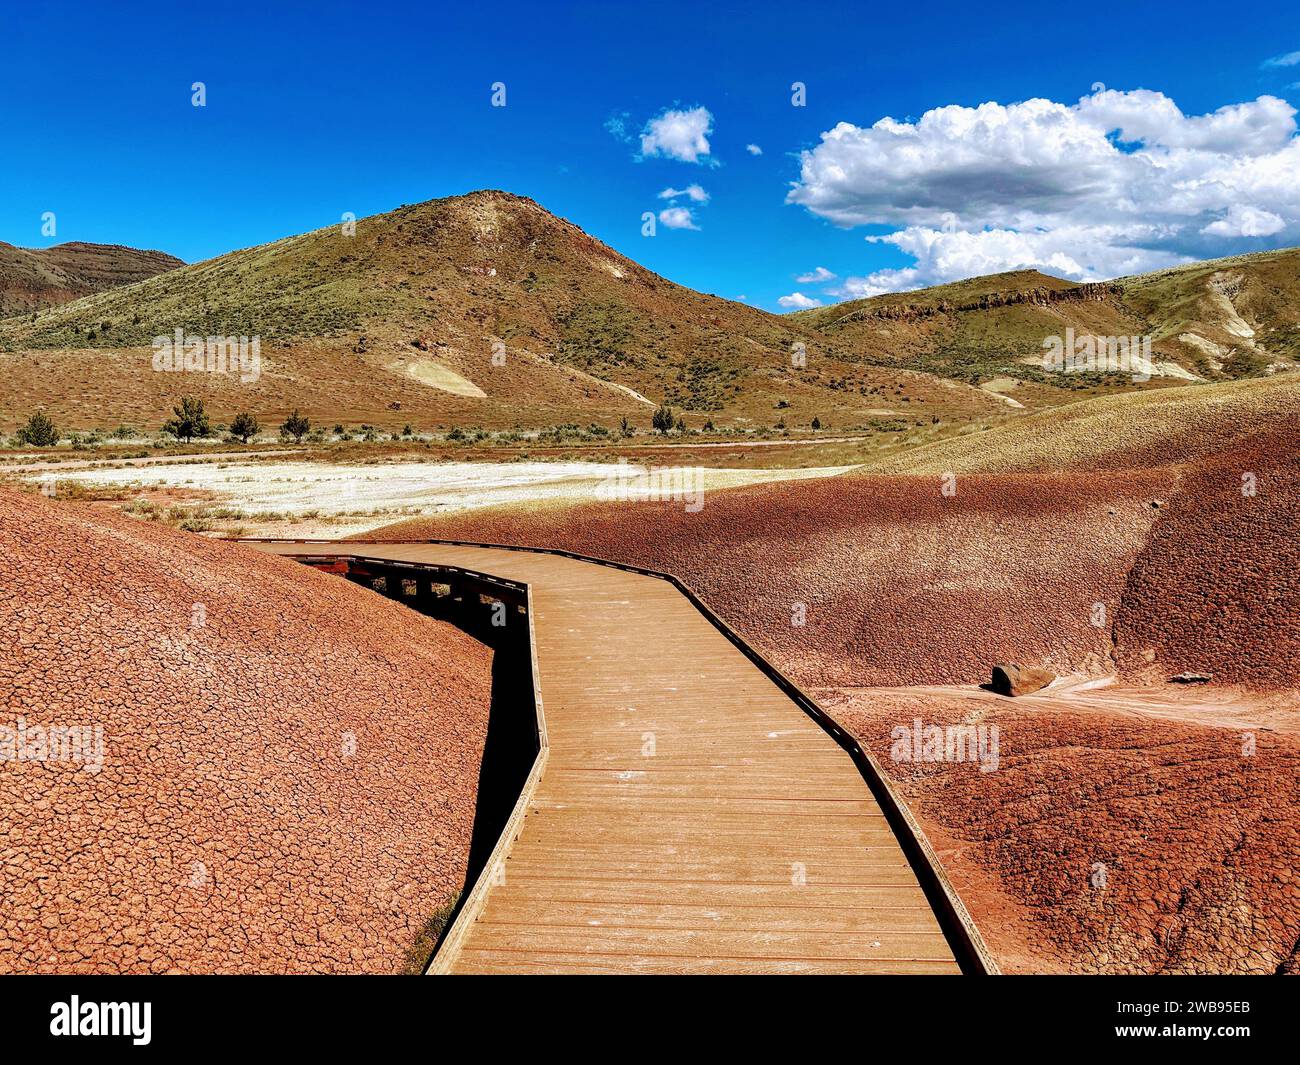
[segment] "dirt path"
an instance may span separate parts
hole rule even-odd
[[[1012,702],[1018,708],[1051,712],[1066,708],[1105,712],[1119,716],[1136,716],[1212,727],[1257,729],[1300,736],[1300,694],[1255,694],[1234,688],[1221,688],[1210,685],[1166,685],[1150,687],[1119,686],[1112,677],[1096,678],[1073,676],[1060,678],[1046,690],[1011,700],[974,686],[918,686],[875,688],[833,688],[824,690],[861,697],[910,695],[949,700],[956,698],[987,705],[1007,705]]]

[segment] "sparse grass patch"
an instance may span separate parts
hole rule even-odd
[[[78,480],[56,479],[54,483],[53,497],[60,500],[82,502],[109,501],[120,501],[128,499],[134,494],[134,490],[125,486],[102,485],[83,482]]]
[[[438,945],[446,931],[460,899],[459,890],[448,902],[438,909],[426,922],[407,951],[400,973],[404,975],[422,975],[430,962]]]

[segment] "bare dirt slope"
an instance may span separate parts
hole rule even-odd
[[[492,508],[469,515],[411,521],[383,530],[384,536],[436,536],[559,547],[678,573],[754,645],[776,656],[805,684],[974,683],[986,679],[990,662],[1017,657],[1046,661],[1062,671],[1105,672],[1112,642],[1108,630],[1092,624],[1093,608],[1099,601],[1117,607],[1128,570],[1157,515],[1150,501],[1167,495],[1172,481],[1165,471],[1140,471],[1116,478],[1042,474],[1026,477],[988,475],[962,478],[956,496],[944,497],[940,478],[841,476],[796,484],[768,485],[710,493],[698,514],[672,502],[610,503],[532,509]]]
[[[1118,664],[1125,677],[1148,684],[1185,671],[1212,673],[1217,681],[1263,690],[1300,688],[1300,431],[1300,422],[1284,419],[1274,429],[1262,431],[1186,468],[1128,577],[1114,631]]]
[[[1182,720],[1125,712],[1097,698],[1031,697],[1012,701],[981,692],[942,695],[903,688],[819,693],[820,702],[874,750],[904,791],[946,864],[959,880],[959,891],[1007,971],[1102,973],[1272,973],[1300,967],[1300,736],[1256,724],[1268,705],[1251,707],[1236,726],[1197,724],[1206,709],[1182,691]],[[999,767],[986,773],[970,762],[901,763],[890,760],[893,729],[927,725],[982,725],[999,729]],[[1295,723],[1300,706],[1293,698],[1284,713]]]
[[[463,885],[490,695],[490,652],[466,635],[335,578],[257,552],[78,506],[5,490],[0,496],[0,628],[6,645],[0,664],[0,743],[25,725],[28,757],[12,746],[0,768],[0,897],[0,972],[390,972],[399,969],[419,930]],[[95,772],[90,761],[38,761],[37,736],[48,726],[102,727],[103,767]]]

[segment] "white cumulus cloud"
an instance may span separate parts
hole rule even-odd
[[[661,156],[695,164],[707,160],[711,151],[708,139],[712,132],[713,116],[705,107],[698,106],[687,110],[668,109],[647,122],[640,136],[641,156],[648,157]]]
[[[707,203],[711,196],[698,184],[692,184],[682,189],[678,189],[671,187],[666,188],[658,194],[658,198],[671,200],[681,197],[685,197],[696,203]]]
[[[1279,232],[1287,226],[1285,220],[1272,212],[1248,206],[1233,205],[1224,217],[1206,226],[1201,232],[1212,235],[1227,237],[1259,237],[1270,236]]]
[[[779,297],[777,301],[781,307],[796,309],[806,309],[821,306],[823,301],[809,297],[798,291],[791,294]]]
[[[746,145],[746,151],[753,156],[759,156],[763,154],[762,148],[756,144],[750,143]]]
[[[823,266],[817,266],[814,270],[795,276],[796,281],[803,284],[820,284],[834,279],[838,276]]]
[[[914,259],[910,265],[844,280],[836,295],[874,294],[1005,270],[1034,268],[1083,281],[1148,270],[1192,259],[1258,248],[1259,236],[1300,243],[1300,147],[1294,109],[1286,101],[1267,95],[1203,115],[1186,115],[1160,92],[1100,90],[1070,105],[1037,98],[1018,103],[939,107],[908,123],[885,117],[868,128],[841,121],[801,156],[800,176],[786,199],[842,226],[883,225],[892,229],[867,239],[894,246]]]
[[[666,227],[672,229],[698,230],[699,228],[696,224],[690,208],[682,206],[673,206],[660,211],[658,217],[660,223]]]

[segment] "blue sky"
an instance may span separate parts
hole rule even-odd
[[[27,247],[77,239],[158,248],[192,261],[406,203],[492,186],[530,196],[646,266],[685,285],[777,310],[795,294],[822,302],[1028,264],[1082,278],[1300,241],[1300,203],[1281,175],[1297,159],[1291,106],[1300,100],[1300,18],[1281,4],[1126,5],[1120,13],[1074,4],[1065,23],[1040,5],[686,4],[381,4],[134,5],[46,4],[39,12],[2,0],[0,239]],[[660,148],[648,123],[673,109],[698,119],[707,110],[707,153]],[[688,207],[694,230],[658,223],[655,237],[642,236],[642,213]],[[694,185],[708,193],[707,203],[658,195]],[[191,107],[191,83],[206,83],[207,106]],[[1206,122],[1196,118],[1239,103],[1252,107]],[[492,83],[506,84],[506,107],[491,107]],[[57,236],[42,236],[41,215],[56,212]],[[791,106],[793,82],[807,85],[806,107]],[[1004,109],[1031,98],[1053,102],[1051,107]],[[838,142],[823,146],[823,133],[849,123]],[[622,117],[625,140],[609,132],[609,119]],[[819,266],[836,278],[802,282]],[[870,129],[888,115],[897,129]],[[991,100],[1004,108],[967,111]]]

